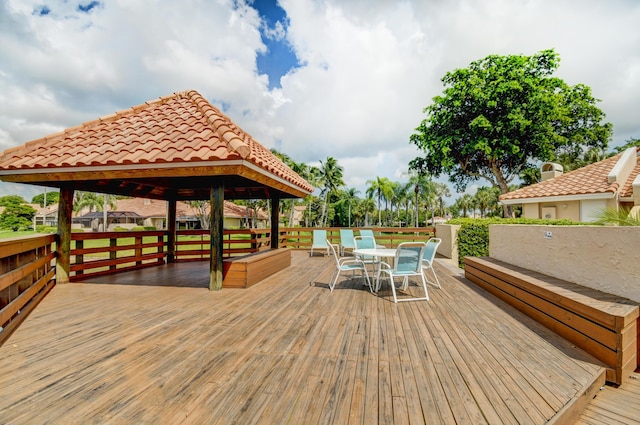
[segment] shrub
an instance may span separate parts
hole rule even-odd
[[[120,232],[125,232],[130,230],[124,227],[120,227],[118,226],[113,228],[113,231]]]
[[[489,256],[489,224],[507,224],[562,225],[583,225],[586,223],[580,223],[569,220],[554,220],[536,219],[518,218],[514,219],[492,218],[475,219],[467,218],[458,218],[447,221],[447,224],[462,225],[457,235],[459,267],[464,268],[464,256]]]
[[[57,232],[57,228],[55,226],[51,226],[39,225],[37,226],[36,227],[36,232],[39,233],[55,233]]]

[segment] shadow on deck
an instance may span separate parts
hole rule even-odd
[[[376,424],[528,423],[535,424],[575,419],[583,404],[604,381],[604,368],[594,359],[550,331],[462,278],[457,269],[440,262],[436,267],[444,289],[429,288],[430,302],[392,303],[390,290],[384,290],[376,297],[363,287],[360,279],[342,281],[331,294],[327,286],[332,270],[332,259],[294,251],[291,267],[248,289],[207,290],[208,274],[207,263],[185,263],[142,270],[55,287],[0,350],[0,423],[233,423]]]

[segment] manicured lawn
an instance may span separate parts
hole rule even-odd
[[[0,231],[0,239],[5,239],[18,237],[27,236],[37,235],[38,233],[34,231],[19,231],[4,230]]]

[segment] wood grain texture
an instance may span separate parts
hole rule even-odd
[[[359,277],[342,281],[331,294],[327,286],[334,266],[332,257],[309,257],[306,251],[293,251],[291,266],[246,289],[209,290],[209,262],[174,263],[55,287],[0,349],[0,423],[237,424],[359,424],[546,423],[605,374],[600,362],[538,323],[463,278],[458,270],[437,260],[436,267],[443,289],[431,289],[429,302],[393,303],[390,289],[384,285],[377,297],[369,292]],[[416,281],[408,289],[417,291]]]
[[[622,424],[629,425],[640,424],[640,373],[637,372],[632,374],[630,379],[620,386],[616,388],[610,386],[602,387],[601,391],[592,399],[590,403],[575,423],[577,425],[609,425]]]
[[[586,351],[603,362],[608,366],[606,381],[620,385],[637,366],[637,327],[639,311],[638,305],[629,300],[515,266],[487,257],[465,257],[465,276],[478,285],[534,319]]]

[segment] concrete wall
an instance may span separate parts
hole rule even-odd
[[[438,254],[450,259],[454,260],[454,264],[458,265],[458,253],[457,234],[461,226],[459,225],[437,224],[436,227],[436,237],[441,239],[442,241],[437,250]]]
[[[499,260],[605,292],[622,296],[640,303],[640,227],[588,226],[495,225],[489,225],[490,245],[490,256]]]

